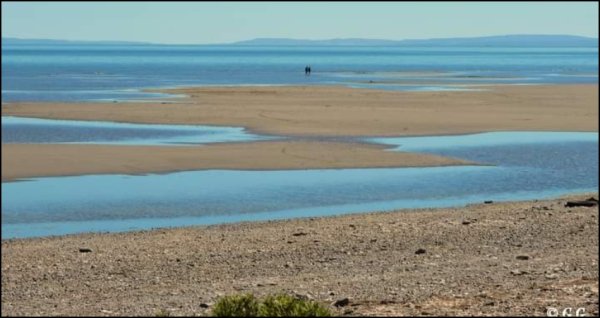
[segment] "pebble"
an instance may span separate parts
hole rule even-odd
[[[544,276],[546,277],[544,278],[549,279],[557,279],[559,276],[556,274],[548,274]]]
[[[334,302],[332,305],[336,307],[340,307],[347,306],[350,302],[348,298],[343,298]]]
[[[515,259],[520,260],[529,260],[529,256],[525,255],[519,255],[515,257],[517,258]]]
[[[426,253],[426,250],[421,248],[420,248],[414,252],[416,253],[414,254],[422,254]]]
[[[518,276],[523,275],[527,273],[526,271],[522,271],[517,269],[513,270],[512,269],[510,273],[516,276]]]

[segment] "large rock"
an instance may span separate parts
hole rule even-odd
[[[567,201],[567,204],[566,202],[565,207],[582,207],[580,206],[586,207],[590,207],[597,206],[598,204],[598,200],[592,197],[586,200],[576,201]]]

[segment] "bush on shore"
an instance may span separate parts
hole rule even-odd
[[[251,294],[225,296],[218,300],[212,311],[212,315],[219,317],[320,317],[328,317],[332,315],[329,309],[316,302],[312,301],[298,299],[284,294],[268,296],[261,301],[257,299]]]

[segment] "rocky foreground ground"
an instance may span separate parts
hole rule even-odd
[[[598,207],[564,207],[567,200],[584,199],[597,193],[554,200],[483,204],[451,209],[429,209],[256,223],[250,223],[114,234],[88,234],[51,238],[2,240],[2,315],[155,315],[159,313],[174,315],[207,315],[219,295],[252,292],[259,296],[271,293],[289,293],[323,302],[340,315],[546,315],[547,309],[583,308],[587,316],[598,315]]]

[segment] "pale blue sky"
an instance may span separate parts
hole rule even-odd
[[[565,34],[598,37],[598,2],[501,2],[493,3],[427,2],[370,2],[288,3],[258,2],[252,3],[212,2],[132,2],[126,3],[108,2],[72,2],[34,3],[2,2],[2,37],[84,40],[110,40],[200,44],[225,43],[261,37],[278,37],[310,39],[349,38],[366,38],[399,40],[408,39],[482,36],[512,34]]]

